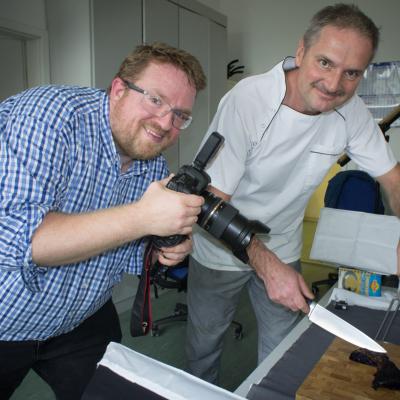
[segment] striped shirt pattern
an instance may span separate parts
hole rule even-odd
[[[144,240],[137,240],[79,263],[50,268],[40,267],[32,262],[31,237],[47,212],[80,213],[121,205],[140,199],[150,183],[165,177],[168,173],[165,159],[161,156],[151,160],[135,161],[128,171],[120,174],[120,159],[112,138],[109,117],[109,99],[105,92],[97,89],[62,86],[46,86],[27,90],[0,103],[0,340],[42,340],[68,332],[100,308],[111,296],[113,286],[120,281],[124,272],[135,274],[141,273]]]

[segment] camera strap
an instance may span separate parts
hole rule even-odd
[[[151,276],[153,247],[151,242],[145,249],[142,272],[140,278],[139,286],[134,301],[131,314],[130,331],[132,336],[134,337],[146,335],[152,329],[151,290]]]

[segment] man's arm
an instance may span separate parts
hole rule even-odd
[[[288,265],[284,263],[258,239],[254,235],[247,249],[249,260],[249,265],[254,268],[257,274],[263,281],[267,292],[270,298],[275,302],[283,305],[294,311],[302,310],[304,313],[308,313],[309,309],[305,298],[311,299],[314,297],[301,274],[300,274]],[[216,195],[225,201],[229,201],[231,197],[223,192],[213,187],[207,188]]]
[[[301,274],[300,274],[288,265],[284,263],[257,238],[253,237],[247,250],[249,257],[249,263],[255,270],[258,276],[263,280],[265,287],[270,299],[289,308],[293,311],[302,310],[305,314],[310,310],[305,298],[311,299],[314,297]]]
[[[192,226],[196,221],[204,201],[203,197],[175,192],[166,188],[168,178],[162,181],[152,183],[139,202],[87,213],[69,214],[50,212],[44,219],[32,237],[32,259],[36,264],[46,266],[59,266],[84,260],[125,244],[136,239],[149,235],[168,236],[174,234],[189,235],[192,231]],[[186,250],[187,244],[181,247],[182,251]]]
[[[388,198],[390,206],[394,214],[400,218],[400,165],[398,162],[395,167],[385,174],[381,176],[376,178],[383,188]]]

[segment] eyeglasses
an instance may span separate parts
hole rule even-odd
[[[131,82],[123,79],[122,80],[127,86],[130,89],[143,94],[142,98],[141,103],[144,109],[151,114],[158,117],[163,117],[172,111],[173,115],[172,125],[176,128],[180,130],[186,129],[190,125],[192,121],[192,116],[186,113],[181,110],[173,108],[160,97],[156,95],[151,94],[147,91],[137,86]]]

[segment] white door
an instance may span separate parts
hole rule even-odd
[[[27,88],[27,69],[26,46],[26,41],[15,35],[6,33],[0,32],[0,54],[2,54],[2,60],[0,64],[0,101]]]

